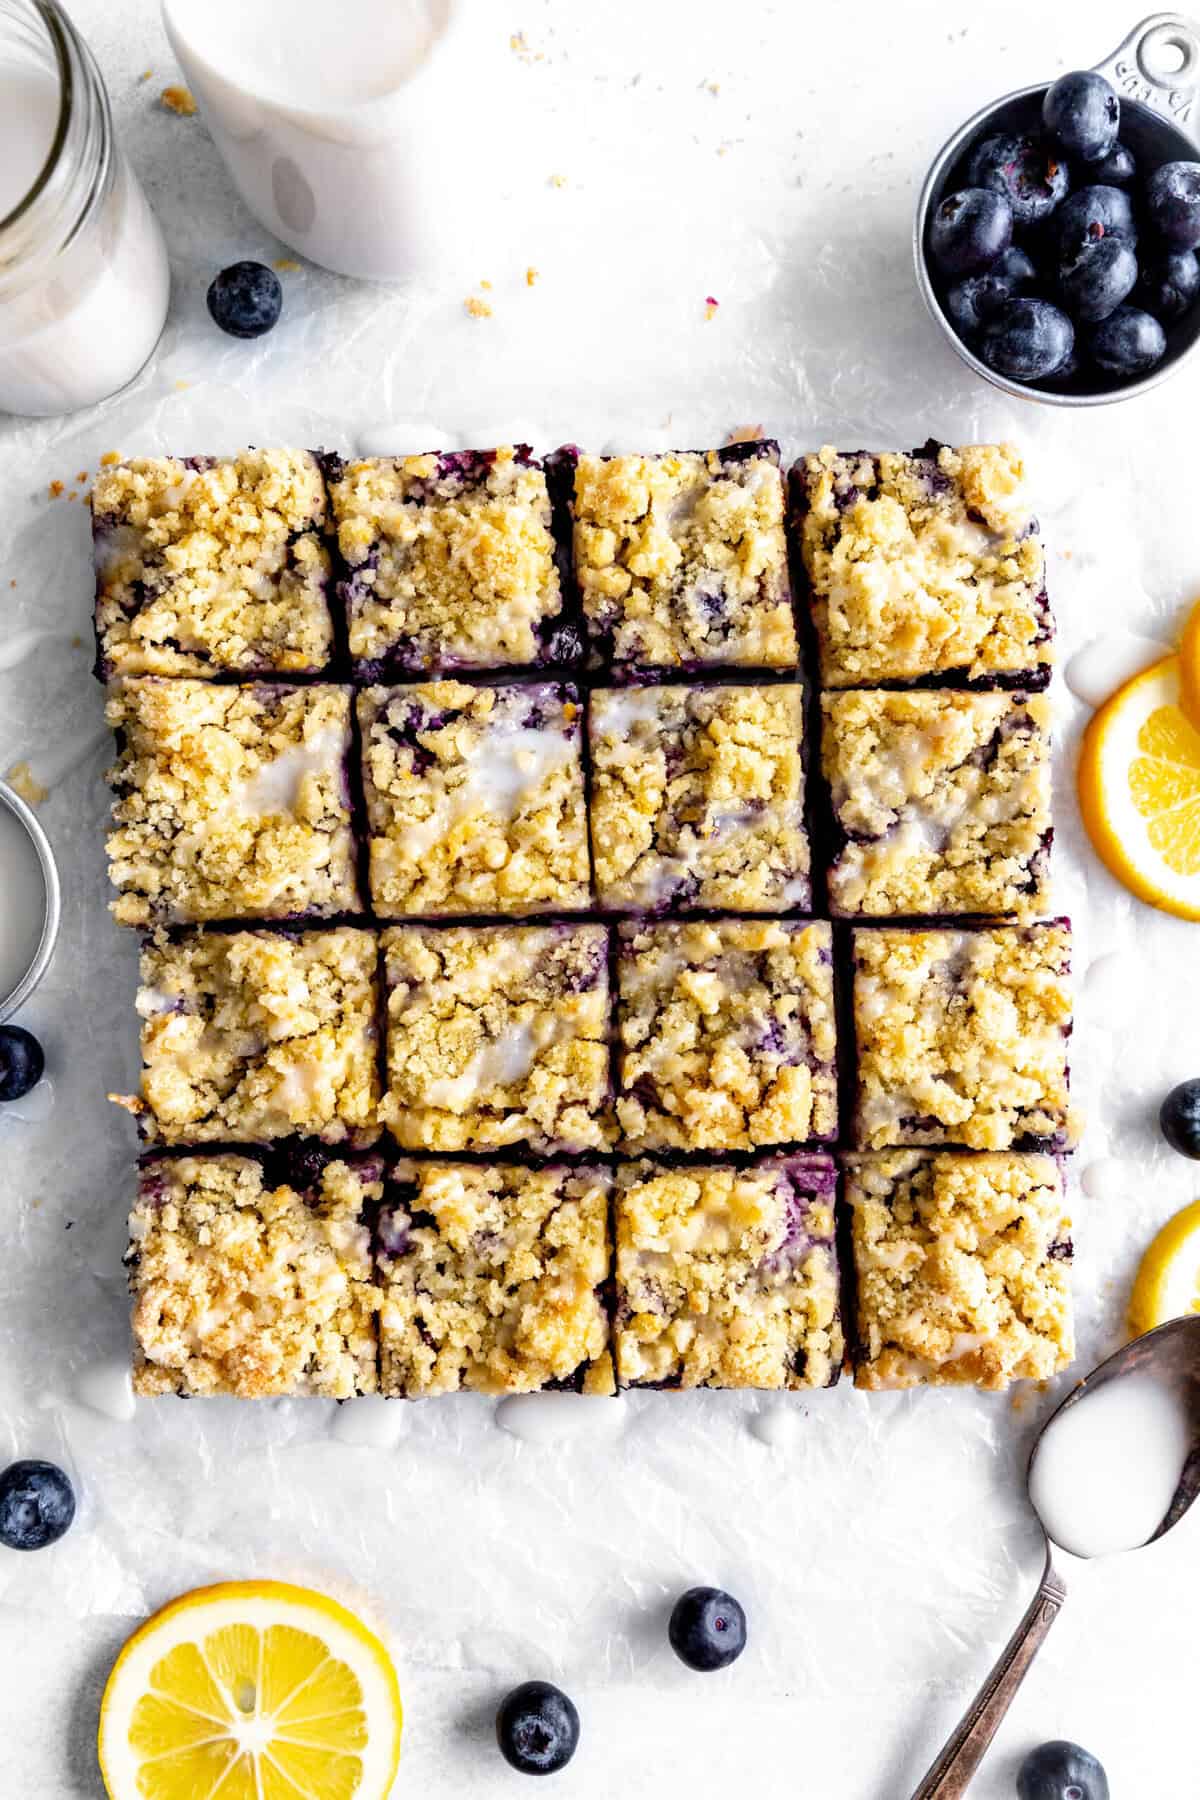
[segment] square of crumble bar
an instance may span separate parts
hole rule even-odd
[[[441,927],[397,926],[383,932],[387,988],[387,1091],[379,1112],[402,1148],[444,1151],[476,1150],[523,1144],[574,1151],[606,1148],[610,1140],[608,942],[602,925]]]
[[[582,750],[582,706],[577,689],[559,684],[495,687],[444,681],[425,685],[370,689],[358,698],[369,843],[371,900],[382,916],[435,913],[445,915],[585,909],[590,893]]]
[[[1037,925],[958,929],[878,927],[853,932],[853,1005],[857,1059],[854,1145],[862,1149],[947,1143],[978,1150],[1059,1149],[1074,1141],[1075,1125],[1069,1104],[1068,1040],[1072,1024],[1069,923],[1056,921]]]
[[[810,907],[809,852],[804,819],[802,750],[803,692],[797,684],[756,686],[652,687],[593,691],[589,700],[588,729],[593,778],[590,820],[597,889],[601,906],[658,911],[690,906],[739,911],[779,912]]]
[[[295,1135],[334,1143],[369,1144],[377,1134],[379,1090],[377,1004],[378,939],[373,932],[353,927],[293,934],[253,931],[202,934],[147,944],[142,953],[137,1009],[141,1019],[142,1095],[133,1105],[146,1138],[169,1144],[213,1142],[265,1143]]]
[[[828,447],[797,462],[792,473],[792,497],[818,641],[822,683],[826,687],[966,681],[985,685],[1045,686],[1052,658],[1052,624],[1046,592],[1044,555],[1024,492],[1022,460],[1014,445],[948,447],[932,443],[915,453],[840,453]]]
[[[130,1245],[126,1258],[133,1301],[134,1389],[143,1395],[319,1396],[340,1399],[377,1391],[377,1288],[374,1282],[369,1212],[384,1193],[380,1160],[270,1159],[218,1154],[144,1159],[129,1225]]]
[[[837,1132],[836,1050],[831,929],[829,923],[733,920],[621,925],[619,931],[618,982],[619,1045],[617,1114],[629,1149],[747,1150],[762,1146],[834,1139]]]
[[[696,1167],[658,1168],[647,1162],[623,1165],[618,1169],[615,1211],[617,1308],[613,1330],[618,1380],[621,1386],[797,1389],[830,1386],[837,1380],[843,1352],[834,1215],[836,1169],[826,1156],[795,1156],[760,1162],[748,1168]]]
[[[96,587],[97,673],[102,677],[145,674],[199,676],[321,673],[333,651],[331,555],[326,541],[327,505],[325,485],[316,457],[306,450],[251,450],[230,458],[140,458],[100,469],[91,494]]]
[[[332,456],[324,460],[340,554],[348,572],[338,589],[346,611],[350,653],[360,679],[375,681],[389,676],[576,661],[581,647],[578,632],[566,621],[547,475],[524,444],[485,452],[452,452],[347,461]]]
[[[389,1181],[378,1224],[377,1263],[382,1293],[380,1328],[382,1392],[416,1399],[465,1390],[491,1395],[555,1388],[602,1395],[614,1392],[606,1296],[610,1267],[608,1208],[610,1178],[604,1170],[580,1166],[500,1167],[481,1164],[400,1162]]]
[[[846,1158],[846,1197],[850,1207],[857,1300],[856,1386],[875,1389],[963,1383],[1003,1390],[1012,1379],[1044,1379],[1069,1365],[1074,1353],[1070,1289],[1071,1229],[1060,1162],[1047,1155],[900,1152]]]
[[[563,453],[574,460],[571,506],[576,574],[587,632],[596,657],[605,664],[684,669],[718,665],[785,667],[795,665],[798,655],[784,525],[784,489],[777,444],[763,440],[702,452],[612,456]]]
[[[834,812],[836,846],[829,872],[830,903],[835,916],[930,915],[963,914],[1035,917],[1048,909],[1051,838],[1050,703],[1048,696],[942,690],[881,691],[848,690],[823,696],[822,760]]]
[[[347,767],[351,741],[350,690],[337,686],[227,685],[190,680],[144,677],[121,680],[111,687],[105,715],[118,736],[119,758],[107,777],[114,790],[113,827],[107,841],[111,881],[120,893],[112,908],[117,921],[130,925],[196,923],[225,918],[319,918],[357,909],[359,902]]]

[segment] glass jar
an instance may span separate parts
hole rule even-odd
[[[57,0],[0,0],[0,411],[41,416],[74,411],[109,396],[129,382],[149,358],[163,329],[169,298],[169,267],[161,231],[115,139],[107,93],[91,53]]]

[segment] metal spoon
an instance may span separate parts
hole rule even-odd
[[[1017,1690],[1066,1599],[1066,1587],[1060,1567],[1055,1564],[1055,1547],[1041,1518],[1045,1539],[1045,1565],[1039,1588],[1026,1613],[960,1723],[913,1794],[912,1800],[962,1800]],[[1108,1358],[1080,1383],[1047,1420],[1034,1444],[1027,1471],[1027,1483],[1046,1431],[1067,1410],[1100,1387],[1134,1372],[1168,1384],[1181,1396],[1190,1428],[1191,1447],[1171,1504],[1147,1543],[1160,1537],[1177,1523],[1200,1493],[1200,1315],[1190,1315],[1172,1321],[1139,1338]]]

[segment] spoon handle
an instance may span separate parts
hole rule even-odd
[[[961,1721],[912,1795],[912,1800],[962,1800],[1012,1700],[1066,1599],[1066,1588],[1048,1553],[1041,1583],[1033,1601]]]

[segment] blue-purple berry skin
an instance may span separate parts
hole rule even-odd
[[[1103,234],[1097,237],[1085,232],[1060,258],[1058,273],[1058,291],[1064,305],[1075,319],[1085,322],[1096,322],[1108,316],[1126,299],[1133,289],[1138,277],[1138,263],[1134,251],[1123,238]]]
[[[1018,228],[1036,225],[1048,217],[1067,195],[1070,183],[1069,165],[1059,152],[1036,137],[1002,133],[985,138],[974,151],[969,166],[969,179],[973,186],[992,190],[1007,198],[1011,206],[1014,226]]]
[[[511,1691],[501,1704],[496,1717],[496,1732],[498,1745],[506,1761],[519,1772],[535,1776],[556,1773],[569,1763],[578,1745],[580,1734],[579,1714],[570,1698],[553,1684],[536,1680],[526,1682]]]
[[[1036,269],[1032,259],[1025,249],[1013,243],[1001,254],[990,268],[988,273],[1007,282],[1014,293],[1021,291],[1036,280]]]
[[[1017,1773],[1017,1800],[1110,1800],[1109,1784],[1103,1767],[1093,1755],[1076,1744],[1062,1739],[1041,1744],[1026,1756]]]
[[[945,274],[962,276],[984,272],[1011,244],[1013,223],[1012,208],[1005,196],[984,188],[968,187],[946,196],[935,210],[930,228],[930,249],[935,262]]]
[[[1042,114],[1044,126],[1069,155],[1089,164],[1101,161],[1108,156],[1117,142],[1120,124],[1120,103],[1116,92],[1105,78],[1094,71],[1073,71],[1062,76],[1051,85],[1044,96]]]
[[[1163,323],[1173,323],[1187,312],[1200,294],[1200,258],[1193,250],[1171,251],[1143,266],[1135,292],[1135,300]]]
[[[21,1099],[35,1087],[44,1073],[45,1059],[41,1044],[33,1034],[20,1026],[2,1026],[0,1030],[0,1103]]]
[[[971,341],[982,328],[987,318],[995,314],[1013,292],[1010,282],[988,273],[965,278],[951,287],[946,294],[946,311],[959,335]]]
[[[1091,358],[1105,372],[1125,379],[1146,374],[1156,366],[1166,351],[1166,335],[1159,321],[1142,309],[1123,304],[1093,327],[1087,343]]]
[[[13,1463],[0,1474],[0,1543],[12,1550],[28,1552],[49,1547],[63,1536],[73,1522],[76,1506],[73,1487],[67,1474],[56,1465],[45,1461],[28,1459]]]
[[[747,1633],[745,1613],[739,1602],[723,1590],[700,1586],[688,1590],[677,1600],[670,1616],[668,1635],[672,1648],[687,1667],[699,1672],[712,1672],[727,1667],[741,1655],[746,1645]]]
[[[1120,187],[1097,183],[1077,190],[1063,204],[1056,215],[1055,222],[1058,243],[1063,246],[1083,235],[1114,235],[1122,237],[1135,247],[1138,239],[1137,225],[1130,196]]]
[[[1161,1131],[1168,1144],[1180,1154],[1200,1161],[1200,1078],[1181,1082],[1168,1093],[1161,1105],[1159,1119]]]
[[[1021,296],[1007,301],[995,316],[986,321],[981,335],[980,356],[990,367],[1014,381],[1034,382],[1055,374],[1066,362],[1074,347],[1074,329],[1070,319],[1063,310],[1045,300]]]
[[[1089,167],[1089,173],[1095,182],[1122,187],[1129,187],[1137,179],[1137,162],[1130,150],[1124,145],[1118,142],[1103,160]]]
[[[216,324],[228,334],[243,339],[254,339],[271,330],[278,321],[282,310],[282,288],[276,273],[260,262],[243,261],[225,268],[211,283],[207,295],[208,309]]]
[[[1180,161],[1162,164],[1150,174],[1145,185],[1146,208],[1149,218],[1165,242],[1173,249],[1194,249],[1200,246],[1200,161]]]

